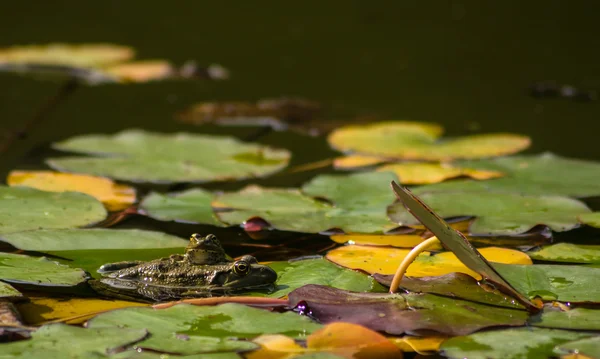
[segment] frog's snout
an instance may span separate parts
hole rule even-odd
[[[277,277],[277,273],[271,268],[267,266],[261,266],[259,270],[259,275],[263,280],[266,283],[273,283],[276,281]]]

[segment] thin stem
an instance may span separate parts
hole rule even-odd
[[[163,309],[171,307],[177,304],[184,303],[195,305],[216,305],[226,303],[237,303],[252,306],[262,307],[285,306],[289,306],[288,300],[283,299],[239,296],[241,297],[220,297],[200,298],[188,299],[177,301],[156,304],[152,306],[155,309]]]
[[[393,278],[390,288],[389,292],[393,294],[397,291],[402,280],[409,266],[417,257],[419,255],[428,248],[435,244],[439,243],[438,237],[433,236],[413,248],[403,260],[399,266]]]

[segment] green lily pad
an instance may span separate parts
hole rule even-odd
[[[150,308],[135,307],[116,310],[99,315],[88,322],[88,328],[110,328],[121,327],[141,329],[145,328],[151,333],[150,337],[139,343],[138,347],[171,353],[188,354],[211,352],[238,351],[258,348],[256,344],[238,339],[250,338],[263,334],[283,334],[297,337],[301,337],[322,327],[308,318],[291,312],[285,313],[275,313],[238,304],[224,304],[216,306],[197,306],[181,304],[165,309],[158,310]]]
[[[443,130],[439,125],[427,123],[396,121],[391,121],[364,125],[351,125],[342,127],[335,130],[328,136],[328,141],[331,146],[341,151],[350,151],[364,154],[413,160],[417,159],[437,161],[450,160],[460,158],[481,158],[511,154],[520,151],[530,146],[530,139],[526,136],[505,133],[476,135],[437,141]]]
[[[86,194],[74,192],[48,192],[26,187],[14,187],[0,186],[0,233],[6,233],[31,230],[57,228],[71,228],[89,225],[103,220],[107,213],[101,202]]]
[[[445,335],[464,335],[484,328],[498,326],[519,326],[524,325],[528,315],[527,311],[486,305],[479,303],[444,297],[426,293],[422,294],[409,293],[405,294],[373,293],[352,292],[325,286],[310,284],[297,289],[289,294],[290,305],[295,306],[304,301],[311,311],[313,317],[323,324],[340,321],[358,324],[373,330],[385,332],[394,335],[398,335],[408,332],[423,331],[427,332],[432,331]]]
[[[600,330],[600,310],[596,309],[577,308],[566,311],[563,311],[557,308],[546,306],[542,312],[537,314],[529,319],[528,323],[533,326],[539,327],[563,329],[578,330]]]
[[[307,284],[315,284],[326,285],[337,288],[360,292],[384,291],[384,288],[377,283],[372,277],[360,272],[338,266],[323,258],[311,259],[292,261],[289,262],[285,261],[269,263],[269,266],[277,272],[278,276],[276,283],[276,291],[263,296],[275,298],[283,297],[292,291]]]
[[[556,346],[590,336],[594,334],[554,329],[532,328],[512,328],[508,329],[476,333],[466,336],[452,338],[442,343],[440,349],[443,355],[452,359],[456,358],[483,359],[493,358],[514,359],[546,359],[553,356],[553,350]]]
[[[92,155],[96,157],[67,157],[48,159],[47,163],[53,168],[62,171],[98,175],[133,182],[168,183],[179,182],[199,182],[242,179],[265,176],[282,169],[288,164],[290,153],[286,150],[242,142],[232,137],[183,133],[171,134],[152,133],[141,130],[131,129],[112,135],[86,135],[74,137],[52,145],[54,149]]]
[[[126,351],[110,356],[111,359],[241,359],[243,358],[236,353],[231,352],[221,353],[209,353],[186,355],[168,356],[163,353],[159,353],[147,351],[139,351],[134,349]]]
[[[600,303],[600,286],[597,285],[597,278],[600,278],[600,268],[595,268],[586,266],[568,265],[515,265],[498,263],[494,263],[493,266],[508,282],[520,292],[531,298],[538,296],[545,300],[555,300],[563,302],[587,302]]]
[[[475,180],[459,180],[423,186],[413,189],[416,194],[428,192],[480,192],[485,191],[510,192],[527,195],[550,195],[582,197],[600,196],[600,184],[597,180],[600,176],[600,163],[596,162],[560,157],[550,153],[546,153],[538,155],[506,157],[486,160],[460,161],[456,164],[478,170],[486,170],[499,171],[505,173],[505,177],[483,181]]]
[[[211,204],[214,196],[211,192],[201,189],[197,188],[177,193],[172,193],[167,195],[154,192],[150,193],[140,204],[140,208],[143,213],[153,218],[164,221],[175,221],[179,222],[207,224],[221,227],[225,225],[218,220],[212,209]]]
[[[577,227],[579,223],[577,216],[591,211],[584,203],[567,197],[553,196],[530,196],[510,193],[482,192],[470,192],[448,192],[420,193],[419,197],[426,203],[441,217],[474,216],[478,217],[470,224],[469,231],[471,235],[511,235],[523,233],[540,224],[545,224],[555,231],[566,231]],[[389,207],[388,212],[391,219],[402,225],[413,225],[419,223],[404,207],[400,202]]]
[[[0,253],[0,280],[11,283],[26,284],[44,286],[72,287],[85,281],[87,277],[85,273],[80,269],[75,269],[65,265],[60,264],[43,257],[38,258],[25,255],[6,253]]]
[[[189,241],[178,237],[159,232],[135,229],[111,229],[96,228],[92,229],[71,229],[45,230],[10,233],[0,235],[0,240],[9,243],[13,246],[23,250],[45,252],[104,249],[138,249],[161,248],[178,248],[182,251]]]
[[[568,243],[559,243],[552,245],[546,246],[537,251],[526,253],[532,258],[538,260],[573,263],[588,263],[586,264],[600,263],[600,245],[583,245]]]
[[[9,284],[0,281],[0,300],[12,300],[22,298],[24,298],[22,294],[17,290]]]
[[[577,358],[577,354],[592,358],[600,358],[600,336],[591,337],[582,339],[568,342],[561,344],[555,347],[554,354],[563,355],[575,353]]]
[[[146,329],[105,328],[86,329],[59,323],[46,325],[31,333],[31,339],[2,344],[2,358],[102,358],[109,358],[109,354],[121,348],[136,343],[148,335]]]
[[[600,228],[600,212],[594,212],[590,213],[586,213],[579,216],[579,219],[582,223],[593,227]]]
[[[334,228],[354,233],[380,233],[397,226],[387,218],[385,211],[386,206],[393,202],[393,195],[388,188],[390,180],[398,180],[394,174],[387,172],[366,172],[348,175],[324,175],[318,176],[303,186],[301,191],[294,189],[269,189],[256,186],[250,186],[238,192],[226,193],[216,198],[213,206],[229,210],[216,213],[220,220],[229,224],[240,224],[253,217],[260,217],[268,222],[276,229],[312,233],[322,232]],[[332,203],[314,198],[308,196],[323,197]]]

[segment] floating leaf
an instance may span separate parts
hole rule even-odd
[[[600,287],[596,285],[597,278],[600,278],[600,268],[572,265],[511,265],[498,263],[494,263],[494,268],[513,286],[520,292],[525,294],[532,298],[538,296],[547,301],[555,300],[563,302],[589,302],[600,303]]]
[[[12,301],[18,299],[25,298],[21,293],[10,285],[6,283],[0,281],[0,301],[3,301],[7,300]]]
[[[420,199],[425,202],[441,217],[474,216],[478,217],[470,224],[470,234],[477,235],[511,235],[523,233],[540,224],[545,224],[555,231],[566,231],[579,226],[577,216],[591,211],[586,205],[578,200],[565,197],[553,196],[528,196],[517,194],[486,192],[455,192],[441,193],[419,193]],[[401,225],[413,225],[419,222],[400,202],[389,207],[388,212],[390,218]]]
[[[385,247],[347,245],[327,252],[326,258],[341,266],[354,269],[359,269],[369,273],[394,274],[398,266],[410,250]],[[481,276],[465,266],[452,252],[444,252],[432,255],[428,252],[423,252],[409,267],[406,275],[410,277],[418,277],[442,275],[454,272],[464,273],[481,280]],[[480,254],[489,261],[516,264],[531,264],[531,259],[525,254],[519,251],[504,248],[490,247],[480,249]]]
[[[74,269],[56,262],[51,261],[44,257],[36,258],[25,255],[6,253],[0,253],[0,280],[11,283],[59,287],[69,287],[77,285],[85,281],[87,277],[85,273],[79,269]]]
[[[275,313],[238,304],[224,304],[216,306],[196,306],[184,304],[180,304],[169,308],[157,310],[149,308],[129,308],[116,310],[102,314],[88,322],[88,328],[106,328],[125,327],[138,329],[147,328],[151,336],[138,344],[137,347],[173,353],[188,354],[207,352],[238,351],[257,348],[256,344],[234,339],[238,338],[251,338],[261,334],[284,334],[292,336],[300,336],[314,331],[322,327],[306,317],[291,313]]]
[[[393,172],[399,177],[400,181],[403,185],[425,184],[437,183],[449,179],[459,177],[468,177],[479,180],[483,180],[502,177],[504,173],[497,171],[491,171],[481,170],[459,167],[444,163],[415,163],[408,162],[404,163],[394,163],[378,167],[376,171],[383,172]]]
[[[501,306],[511,308],[523,308],[520,304],[513,299],[493,288],[486,288],[478,282],[472,277],[463,273],[450,273],[442,276],[426,277],[404,277],[400,283],[400,287],[414,293],[428,293],[440,295],[453,298],[457,298],[489,305]],[[389,287],[393,279],[393,275],[388,275],[374,274],[374,278],[380,283]]]
[[[0,64],[12,63],[13,64],[39,64],[58,65],[80,67],[97,67],[126,61],[134,57],[135,53],[133,49],[129,47],[111,44],[82,44],[78,45],[59,43],[53,43],[45,45],[34,45],[16,46],[0,49]]]
[[[181,133],[175,134],[161,134],[132,129],[123,131],[114,135],[88,135],[78,136],[52,145],[56,149],[94,155],[98,157],[65,157],[46,160],[51,167],[64,171],[97,175],[135,182],[169,183],[174,182],[196,182],[239,179],[264,176],[280,170],[287,165],[290,155],[286,150],[242,142],[232,137]]]
[[[90,229],[44,230],[12,233],[0,235],[0,240],[9,243],[17,248],[30,251],[61,251],[107,249],[136,249],[159,248],[178,248],[182,249],[187,245],[188,241],[178,237],[159,232],[134,229],[107,229],[96,228]]]
[[[579,333],[565,330],[534,328],[513,328],[509,329],[476,333],[467,336],[452,338],[444,342],[440,348],[444,357],[460,359],[466,358],[473,359],[485,359],[492,358],[515,359],[525,358],[530,359],[546,359],[553,356],[553,350],[556,346],[593,335],[589,333]]]
[[[345,170],[353,169],[370,166],[382,163],[388,161],[384,158],[375,156],[355,155],[349,155],[340,157],[334,159],[333,166],[337,169],[347,169]]]
[[[109,358],[108,354],[128,345],[134,344],[147,336],[147,331],[143,329],[116,328],[106,328],[88,329],[62,324],[46,325],[31,333],[31,339],[2,344],[2,358]]]
[[[224,194],[216,198],[212,206],[230,210],[217,212],[220,221],[230,224],[239,224],[253,217],[260,217],[277,229],[302,232],[320,232],[335,228],[354,233],[380,233],[395,226],[385,215],[385,206],[394,200],[385,185],[396,176],[390,173],[368,172],[348,175],[322,175],[316,177],[302,187],[302,192],[294,189],[268,189],[256,186],[250,186],[238,192]],[[308,196],[327,198],[331,203],[316,199]]]
[[[537,314],[529,319],[528,323],[533,326],[551,328],[577,330],[600,330],[600,310],[596,309],[577,308],[564,311],[557,308],[546,306],[542,312]]]
[[[580,197],[600,196],[600,184],[597,180],[600,176],[600,163],[596,162],[560,157],[550,153],[538,155],[505,157],[487,160],[469,161],[459,161],[458,165],[480,170],[500,171],[506,174],[504,177],[487,181],[459,180],[414,188],[414,192],[419,195],[426,192],[483,192],[487,191],[510,192],[526,195],[550,195]]]
[[[154,192],[150,193],[140,204],[140,209],[147,215],[153,218],[164,221],[174,221],[207,224],[221,227],[225,225],[219,221],[213,211],[211,205],[214,195],[208,191],[198,188],[194,188],[183,192],[167,194],[167,195]]]
[[[281,335],[263,335],[253,340],[262,346],[260,350],[247,354],[247,359],[270,359],[277,358],[286,359],[297,358],[297,354],[310,353],[326,353],[337,354],[344,358],[360,357],[377,359],[386,358],[397,358],[402,357],[402,353],[396,345],[382,335],[359,325],[339,322],[341,323],[332,323],[316,331],[306,338],[306,347],[299,346],[292,338]]]
[[[448,337],[442,336],[430,336],[426,337],[410,336],[405,336],[400,338],[390,338],[391,341],[399,347],[402,351],[407,352],[416,352],[420,354],[427,354],[438,351],[440,346]]]
[[[167,356],[167,354],[155,352],[147,351],[139,351],[134,349],[115,354],[110,356],[110,359],[166,359],[175,357],[177,359],[242,359],[242,357],[236,353],[232,352],[218,353],[208,353],[187,355]]]
[[[568,243],[559,243],[543,247],[539,250],[534,252],[528,252],[529,256],[534,259],[548,261],[574,263],[600,263],[600,245],[583,245]]]
[[[106,218],[106,211],[103,205],[94,198],[82,193],[70,192],[59,193],[42,191],[33,188],[0,186],[0,233],[6,233],[38,229],[63,228],[70,228],[84,226],[98,222]]]
[[[146,304],[117,300],[107,300],[95,298],[61,298],[29,297],[30,301],[25,303],[18,304],[18,308],[24,319],[28,323],[32,325],[39,325],[45,322],[59,319],[74,318],[65,322],[68,324],[79,324],[83,323],[100,312],[113,309],[135,306],[146,306]]]
[[[276,298],[283,297],[293,290],[307,284],[320,284],[342,289],[364,292],[381,290],[383,288],[371,277],[359,272],[340,267],[324,259],[320,258],[285,262],[275,262],[269,263],[269,266],[277,272],[278,276],[276,283],[276,291],[266,296]]]
[[[162,60],[147,60],[145,61],[138,61],[118,64],[107,67],[103,69],[106,74],[113,76],[121,81],[139,83],[160,80],[168,78],[174,75],[175,70],[169,61]]]
[[[364,154],[407,159],[415,159],[441,161],[459,158],[480,158],[510,154],[521,151],[530,145],[529,137],[513,134],[498,134],[476,135],[442,141],[437,141],[443,129],[435,124],[413,122],[392,121],[363,125],[351,125],[339,128],[329,135],[328,141],[332,147],[341,151],[351,151]]]
[[[586,359],[586,357],[593,358],[600,358],[600,336],[591,337],[572,341],[564,343],[557,345],[554,349],[554,353],[561,355],[566,355],[564,354],[570,353],[574,354],[574,359]]]
[[[11,171],[7,179],[8,186],[21,186],[32,187],[40,190],[52,192],[60,192],[71,191],[85,193],[96,198],[104,204],[109,211],[116,211],[124,209],[128,207],[136,201],[136,193],[134,188],[116,183],[107,178],[73,174],[68,174],[50,171]]]
[[[428,294],[416,294],[412,293],[404,294],[370,293],[351,292],[319,285],[307,285],[289,293],[290,304],[294,306],[302,302],[316,319],[325,324],[338,321],[353,323],[365,326],[370,329],[385,332],[389,334],[398,335],[408,332],[432,331],[446,335],[464,335],[487,327],[500,326],[518,326],[524,324],[528,316],[526,311],[484,305],[479,303],[465,301]]]
[[[389,235],[372,235],[350,234],[348,235],[331,235],[330,239],[337,243],[344,243],[361,245],[384,246],[390,246],[404,248],[412,248],[425,240],[421,235],[411,234]]]
[[[593,213],[589,213],[581,214],[579,217],[580,222],[587,225],[598,228],[600,228],[600,212],[591,212]]]

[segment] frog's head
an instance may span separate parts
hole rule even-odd
[[[210,234],[204,237],[197,233],[193,233],[190,238],[190,242],[186,248],[185,253],[185,259],[191,264],[213,264],[227,261],[226,260],[226,256],[224,250],[216,236],[212,234]]]
[[[256,258],[247,254],[240,259],[231,263],[222,270],[216,273],[211,284],[226,290],[238,290],[247,289],[271,285],[277,280],[277,275],[274,270],[267,266],[258,264]]]

